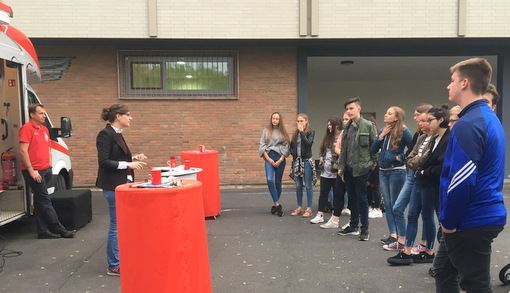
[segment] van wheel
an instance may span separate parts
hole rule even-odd
[[[64,176],[60,174],[58,175],[54,175],[55,185],[55,191],[67,190],[65,189],[67,189]]]

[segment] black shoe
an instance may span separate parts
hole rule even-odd
[[[276,212],[279,217],[283,217],[284,214],[282,209],[283,209],[281,204],[276,207]]]
[[[343,230],[338,232],[338,235],[344,236],[349,235],[356,236],[360,235],[360,233],[359,228],[354,228],[350,226],[349,226]]]
[[[435,255],[434,254],[430,255],[424,251],[423,251],[416,255],[413,255],[413,262],[416,263],[432,263],[434,259]]]
[[[277,210],[277,206],[273,205],[271,208],[271,214],[276,214]]]
[[[55,234],[49,231],[45,231],[38,234],[38,239],[54,239],[61,238],[61,236],[57,234]]]
[[[59,233],[62,238],[74,238],[76,233],[76,230],[64,230]]]
[[[359,238],[360,241],[368,241],[369,239],[369,234],[368,230],[361,230],[361,232]]]
[[[436,273],[433,267],[431,267],[431,269],[430,267],[428,271],[429,275],[431,275],[433,277],[435,277]]]
[[[384,238],[382,238],[381,241],[383,244],[388,245],[397,241],[397,238],[389,236],[390,237]]]
[[[401,251],[395,256],[391,257],[387,259],[387,262],[394,265],[409,265],[413,263],[413,257],[414,256],[405,254],[403,251]]]

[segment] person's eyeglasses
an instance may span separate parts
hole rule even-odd
[[[427,120],[428,124],[429,123],[434,120],[437,120],[437,118],[430,118],[428,119]]]

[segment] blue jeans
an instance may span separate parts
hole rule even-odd
[[[367,187],[367,183],[370,173],[370,172],[362,176],[354,177],[352,172],[352,168],[346,166],[345,170],[344,177],[346,188],[348,194],[350,210],[351,210],[350,227],[354,228],[358,228],[359,223],[361,220],[361,230],[368,230],[369,223],[368,216],[368,208]]]
[[[394,205],[392,210],[397,230],[398,236],[402,237],[406,237],[406,228],[405,211],[409,202],[411,194],[415,179],[414,176],[414,170],[409,169],[406,181],[400,192]]]
[[[433,248],[436,236],[436,230],[434,218],[434,209],[433,190],[432,186],[424,187],[420,186],[417,182],[414,184],[409,205],[407,229],[405,247],[413,247],[416,236],[418,227],[418,219],[421,212],[423,223],[423,227],[425,234],[425,238],[427,242],[426,248],[429,250],[433,250]]]
[[[116,208],[115,191],[103,190],[103,194],[106,199],[108,203],[110,219],[110,221],[107,242],[107,259],[110,270],[119,267],[119,253],[118,244],[117,229]]]
[[[303,196],[303,178],[306,189],[307,195],[307,207],[311,207],[313,202],[313,195],[312,176],[313,176],[312,172],[312,168],[308,161],[309,160],[304,160],[304,173],[303,177],[296,176],[294,179],[296,183],[296,188],[297,206],[302,208],[303,204],[302,200]],[[292,168],[294,168],[295,160],[292,163]]]
[[[278,203],[281,195],[282,189],[282,179],[284,172],[285,167],[286,163],[285,157],[277,168],[273,167],[266,159],[265,162],[265,166],[266,178],[269,190],[274,203]],[[281,158],[281,155],[274,151],[270,151],[268,154],[269,157],[276,162]]]
[[[406,169],[396,169],[394,170],[385,170],[387,171],[380,170],[379,173],[380,188],[384,200],[386,212],[386,219],[390,234],[395,234],[397,230],[394,216],[393,212],[393,208],[402,189],[406,180]]]

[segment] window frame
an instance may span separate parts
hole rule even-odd
[[[155,50],[118,50],[118,67],[119,99],[195,99],[199,100],[210,99],[239,99],[239,55],[237,50],[202,50],[198,51],[172,50],[161,51]],[[173,90],[167,88],[167,63],[180,61],[189,62],[226,62],[228,67],[228,89],[212,90]],[[160,76],[162,89],[132,89],[133,83],[132,64],[160,64],[161,71]]]

